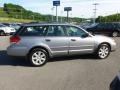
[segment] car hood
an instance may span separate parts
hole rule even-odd
[[[99,38],[109,38],[109,37],[102,35],[94,35],[94,37]]]
[[[2,29],[13,29],[15,28],[7,27],[0,27]]]
[[[101,43],[105,42],[112,43],[114,42],[115,44],[115,40],[112,38],[105,36],[100,35],[97,35],[93,36],[95,42]]]
[[[7,29],[13,29],[15,28],[9,27],[4,27]]]

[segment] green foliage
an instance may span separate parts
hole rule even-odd
[[[120,22],[120,14],[118,13],[116,14],[115,14],[103,17],[104,16],[99,16],[96,20],[96,22]]]
[[[5,3],[3,8],[0,9],[0,17],[8,17],[6,18],[10,17],[8,18],[22,19],[26,19],[40,21],[49,21],[50,15],[42,15],[39,13],[33,12],[29,10],[24,9],[22,6],[11,4],[12,3],[7,4]]]
[[[52,15],[43,15],[39,13],[33,12],[29,10],[24,9],[23,7],[19,5],[15,5],[10,3],[6,4],[8,3],[5,3],[3,8],[0,8],[0,17],[12,18],[17,19],[24,19],[38,21],[47,21],[48,22],[52,20]],[[80,23],[82,20],[83,19],[77,18],[70,18],[70,22],[71,21]],[[67,21],[66,17],[62,17],[64,22],[66,22]],[[53,16],[54,18],[55,21],[55,16]],[[60,19],[59,20],[60,22]]]

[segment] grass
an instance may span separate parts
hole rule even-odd
[[[0,22],[7,22],[8,23],[13,22],[24,23],[33,22],[33,20],[21,19],[9,18],[4,17],[0,17]]]
[[[4,11],[2,7],[0,7],[0,22],[9,22],[7,23],[12,22],[24,23],[33,22],[35,20],[22,19],[9,18],[7,13],[5,12]]]

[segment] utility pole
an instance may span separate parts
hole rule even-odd
[[[97,3],[92,4],[96,7],[93,9],[94,11],[93,23],[95,24],[96,23],[96,19],[97,9],[97,5],[100,5]]]
[[[32,16],[32,20],[34,21],[34,15],[30,15]]]
[[[52,23],[54,20],[53,18],[54,14],[53,15],[54,11],[54,7],[52,7],[51,9],[52,13],[51,18]]]
[[[63,16],[62,18],[63,11],[61,11],[61,22],[63,22]]]
[[[83,23],[84,19],[83,20],[84,15],[81,15],[81,23]]]
[[[117,10],[116,18],[116,22],[120,21],[119,20],[119,17],[118,19],[119,15],[119,14]]]
[[[58,20],[57,9],[58,6],[56,6],[56,22],[58,22]]]
[[[23,13],[21,8],[21,21],[22,19],[22,13]]]

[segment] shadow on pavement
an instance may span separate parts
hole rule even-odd
[[[90,55],[77,55],[73,56],[61,57],[52,58],[48,61],[51,62],[64,61],[77,60],[100,60],[94,57],[96,56],[92,55],[88,54]]]
[[[24,67],[30,66],[29,62],[24,58],[19,58],[21,57],[17,58],[19,57],[14,58],[10,57],[6,54],[6,51],[0,51],[0,65],[5,65],[18,66],[26,66]],[[66,57],[62,57],[52,58],[48,61],[51,62],[55,62],[64,61],[77,60],[75,59],[79,60],[77,59],[82,60],[98,60],[92,55],[81,55],[77,56],[73,56],[67,57],[69,56]]]
[[[15,58],[9,57],[6,52],[7,51],[0,51],[0,67],[1,65],[5,65],[18,66],[29,66],[28,62],[26,62],[28,61],[23,58]]]

